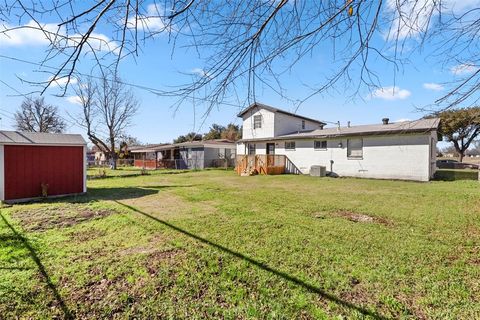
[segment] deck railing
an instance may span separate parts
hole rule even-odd
[[[237,161],[236,172],[239,174],[248,174],[254,171],[259,174],[269,175],[272,174],[281,174],[285,173],[287,158],[285,155],[237,155]]]

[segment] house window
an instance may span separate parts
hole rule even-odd
[[[289,142],[285,142],[285,150],[295,150],[295,142],[293,141]]]
[[[357,139],[348,139],[347,142],[347,157],[350,158],[362,158],[363,156],[363,139],[359,138]]]
[[[248,154],[251,155],[255,155],[256,151],[256,145],[254,144],[248,144]]]
[[[228,149],[223,148],[219,148],[218,151],[218,159],[224,159],[226,156],[226,150]]]
[[[260,115],[255,115],[254,118],[254,129],[261,128],[262,122],[262,116]]]
[[[321,140],[318,140],[314,141],[314,149],[317,150],[326,150],[327,148],[327,142],[326,140],[320,141]]]
[[[305,120],[302,120],[301,124],[302,130],[304,130],[306,126],[305,124]]]

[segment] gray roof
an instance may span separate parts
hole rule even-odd
[[[280,109],[264,104],[256,102],[240,112],[237,116],[242,118],[244,114],[256,107],[268,110],[272,112],[275,112],[284,114],[302,119],[318,123],[319,124],[324,125],[327,123],[318,120],[306,117],[296,114]]]
[[[211,147],[235,147],[235,142],[225,139],[214,139],[216,140],[211,140],[191,141],[179,143],[169,144],[158,145],[154,147],[150,147],[146,146],[143,148],[136,149],[129,151],[132,153],[136,153],[153,152],[171,149],[178,147],[188,148],[197,147],[206,147],[204,146]]]
[[[337,127],[296,132],[271,138],[249,139],[242,139],[242,141],[248,141],[277,140],[300,139],[325,138],[331,138],[347,136],[381,135],[413,133],[426,133],[438,129],[440,118],[430,118],[411,121],[406,121],[394,123],[384,124],[362,125],[346,127]]]
[[[0,130],[0,144],[6,145],[11,144],[19,144],[56,145],[86,145],[86,142],[80,134],[65,134],[43,133],[30,132],[10,131],[6,131]]]

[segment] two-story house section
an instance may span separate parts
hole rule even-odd
[[[283,110],[259,103],[254,103],[237,115],[243,119],[242,140],[248,141],[251,140],[272,138],[294,132],[313,131],[311,130],[321,129],[325,126],[324,122],[288,112]],[[275,144],[263,142],[241,143],[237,143],[237,154],[274,154]]]
[[[293,173],[308,174],[315,167],[324,167],[327,172],[334,176],[346,176],[370,178],[427,181],[432,178],[436,170],[436,148],[439,119],[435,118],[391,123],[388,118],[383,118],[381,123],[366,125],[325,127],[324,122],[294,114],[256,102],[237,115],[243,119],[243,137],[237,144],[237,173],[242,174],[249,174],[254,171],[263,174]]]

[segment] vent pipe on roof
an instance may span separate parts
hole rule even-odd
[[[348,121],[347,123],[347,127],[350,128],[350,123],[352,122]]]
[[[389,123],[389,118],[383,118],[382,121],[383,125],[388,125]]]

